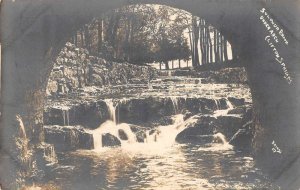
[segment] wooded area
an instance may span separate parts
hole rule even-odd
[[[193,68],[210,63],[227,63],[229,59],[228,49],[232,49],[229,43],[219,31],[204,20],[185,11],[171,8],[166,6],[150,5],[135,5],[113,10],[104,15],[100,18],[94,19],[91,23],[84,26],[74,34],[71,40],[77,47],[85,48],[93,55],[99,56],[112,61],[120,62],[127,62],[139,65],[156,62],[160,63],[160,68],[163,63],[166,69],[170,68],[169,63],[171,60],[173,68],[175,59],[177,60],[180,68],[182,59],[187,62],[191,59]]]

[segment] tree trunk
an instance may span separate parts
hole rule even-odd
[[[209,42],[207,41],[209,41],[208,37],[209,39],[208,35],[209,36],[208,26],[205,22],[205,39],[206,53],[206,64],[210,63],[209,62]]]
[[[238,56],[235,48],[231,46],[232,56],[232,60],[237,60],[238,58]]]
[[[192,32],[189,27],[188,30],[189,36],[190,46],[191,54],[192,64],[194,61],[194,49],[193,45]]]
[[[77,35],[77,31],[76,30],[74,37],[74,44],[77,48],[78,44],[77,43],[78,39]]]
[[[222,38],[221,34],[219,34],[220,46],[219,44],[220,50],[220,62],[223,63],[224,62],[223,55],[223,36]]]
[[[84,29],[85,43],[85,48],[90,52],[91,52],[90,45],[91,45],[90,41],[90,37],[89,30],[88,26],[85,26]]]
[[[199,35],[199,28],[200,30],[199,24],[196,17],[193,17],[193,27],[194,41],[193,39],[194,43],[194,61],[193,66],[196,67],[200,65],[199,62],[199,53],[198,49]]]
[[[168,70],[169,70],[169,66],[168,61],[165,61],[165,69]]]
[[[81,48],[85,47],[84,46],[84,36],[83,31],[80,31],[81,43]]]
[[[224,41],[224,59],[227,64],[228,61],[228,56],[227,45],[227,41],[225,37],[223,37]]]
[[[210,61],[208,62],[213,63],[213,54],[212,41],[209,29],[208,27],[208,36],[209,50],[209,57]]]
[[[178,60],[179,68],[181,68],[181,60],[180,59]]]
[[[200,42],[201,58],[201,65],[204,65],[205,64],[204,53],[205,55],[204,48],[204,34],[203,25],[203,21],[204,20],[200,19]]]
[[[98,21],[98,45],[97,43],[98,55],[101,51],[103,39],[103,20],[100,18]]]
[[[214,45],[215,59],[215,63],[218,63],[220,61],[219,58],[219,54],[218,39],[218,33],[216,29],[214,31]]]

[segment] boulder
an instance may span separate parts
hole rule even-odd
[[[146,138],[146,132],[144,131],[148,130],[146,128],[135,125],[130,124],[130,128],[132,132],[136,135],[137,142],[142,143],[144,143]]]
[[[242,121],[242,117],[238,116],[227,115],[225,116],[221,116],[217,117],[217,119],[214,124],[216,126],[216,130],[217,132],[221,132],[227,139],[229,139],[241,128],[243,124]]]
[[[73,150],[82,149],[92,149],[93,147],[93,136],[85,131],[82,126],[63,126],[51,125],[49,126],[44,126],[45,136],[45,142],[49,143],[54,145],[56,151],[59,152],[69,151]]]
[[[121,144],[120,140],[116,137],[108,133],[106,133],[102,135],[102,146],[105,147],[110,147],[121,146]]]
[[[136,133],[136,136],[137,142],[142,143],[144,143],[146,138],[147,138],[146,133],[145,131],[140,131]]]
[[[119,138],[122,140],[128,140],[128,136],[124,130],[123,129],[119,129],[118,132]]]
[[[183,117],[184,120],[186,120],[193,116],[193,115],[190,111],[186,110],[184,110],[183,113],[184,116]]]
[[[246,108],[244,107],[237,107],[235,108],[234,108],[228,111],[228,114],[233,114],[242,115],[246,113]]]
[[[253,122],[248,122],[240,129],[236,132],[234,136],[230,139],[229,143],[235,147],[236,149],[245,151],[249,152],[251,150],[252,146],[251,147],[253,137],[254,135],[254,127]]]
[[[228,99],[234,107],[237,107],[245,105],[245,99],[244,98],[240,98],[228,97]]]
[[[203,127],[191,127],[187,128],[181,132],[176,136],[176,142],[181,143],[185,143],[200,144],[204,144],[211,143],[213,140],[213,136],[211,135],[202,135],[206,133],[205,130],[206,130],[204,125]]]

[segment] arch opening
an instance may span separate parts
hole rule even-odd
[[[216,58],[225,47],[231,52],[231,45],[227,42],[222,45],[224,38],[219,31],[209,25],[206,25],[204,20],[192,15],[186,15],[190,22],[185,30],[181,28],[180,36],[185,42],[190,55],[183,57],[170,56],[169,69],[151,63],[170,52],[157,47],[151,47],[144,52],[138,51],[141,46],[147,39],[153,44],[174,37],[152,32],[155,37],[162,35],[158,42],[151,38],[145,31],[149,28],[160,24],[170,25],[176,27],[168,22],[170,18],[164,18],[164,23],[156,23],[152,26],[145,26],[145,30],[141,29],[133,31],[137,39],[144,31],[146,37],[137,40],[131,44],[126,43],[126,47],[121,49],[126,37],[126,29],[140,26],[127,26],[128,21],[126,17],[122,20],[117,16],[129,14],[133,18],[130,6],[111,12],[99,21],[93,19],[91,23],[83,26],[67,43],[60,53],[54,64],[47,87],[48,97],[47,105],[44,112],[45,138],[46,143],[54,144],[57,151],[61,152],[71,149],[92,149],[100,152],[111,146],[121,146],[124,151],[133,151],[137,154],[145,154],[144,149],[158,155],[175,142],[183,144],[193,144],[202,152],[210,151],[222,155],[221,151],[230,152],[233,147],[229,142],[239,147],[239,129],[247,129],[249,134],[253,128],[251,121],[252,101],[245,70],[232,63],[232,55],[222,53],[222,58]],[[159,20],[158,15],[167,12],[173,12],[166,17],[180,17],[177,9],[148,5],[143,9],[135,10],[138,18],[145,9],[153,8],[154,19]],[[66,134],[74,132],[78,135],[70,138],[70,142],[61,143],[59,132],[67,129]],[[189,59],[190,65],[185,68],[176,67],[172,59]],[[191,53],[194,49],[189,44],[198,44],[198,65],[193,62]],[[187,43],[191,36],[185,34],[189,30],[195,30],[199,34],[198,41]],[[122,51],[132,48],[133,44],[139,48],[131,50],[139,52],[141,56],[137,58]],[[248,141],[242,149],[248,149],[251,145],[250,136]],[[143,22],[149,23],[147,19],[152,19],[142,15]],[[162,34],[167,33],[166,28],[171,26],[164,26]],[[101,177],[108,178],[110,174],[109,172]],[[111,38],[120,40],[116,42],[110,42]],[[240,159],[232,154],[230,159]],[[112,31],[117,21],[119,26]],[[146,53],[153,54],[153,57],[147,57]],[[84,142],[79,138],[87,136]],[[208,52],[203,56],[205,47]],[[212,44],[210,56],[209,44]],[[178,54],[174,47],[173,54]],[[80,161],[75,164],[85,164]],[[209,167],[204,163],[203,168]],[[80,147],[83,143],[87,147]],[[193,154],[192,159],[198,157]],[[193,184],[190,188],[197,188]],[[99,24],[102,28],[99,33]],[[117,33],[114,37],[108,36]],[[151,49],[160,49],[155,52]],[[181,61],[184,66],[187,62]],[[188,181],[192,179],[181,178]],[[138,186],[143,184],[135,182]],[[172,44],[167,48],[173,48]],[[211,186],[210,181],[206,185]],[[224,187],[229,184],[220,185]],[[100,34],[102,39],[98,39]],[[214,47],[219,45],[219,49]],[[113,155],[117,159],[118,155]],[[103,160],[107,164],[108,160]]]
[[[32,30],[28,31],[23,40],[15,42],[11,47],[6,48],[7,52],[19,52],[21,56],[11,57],[12,54],[7,53],[4,57],[7,61],[14,60],[18,65],[22,62],[26,62],[30,63],[27,68],[20,67],[17,69],[10,67],[4,65],[4,69],[13,73],[21,79],[26,79],[25,82],[31,75],[34,81],[39,81],[34,84],[28,84],[23,82],[17,83],[15,79],[10,81],[11,77],[4,76],[9,82],[3,87],[7,89],[7,84],[14,84],[20,92],[12,98],[8,98],[10,94],[14,94],[14,90],[7,90],[4,94],[4,101],[21,103],[19,104],[26,105],[16,109],[12,109],[5,107],[4,115],[9,115],[9,119],[5,119],[3,123],[7,126],[16,126],[15,121],[11,121],[16,114],[21,114],[22,120],[17,119],[18,123],[17,125],[22,129],[27,126],[31,134],[26,136],[30,138],[32,137],[31,142],[44,142],[43,133],[43,112],[40,108],[44,104],[38,100],[42,100],[45,95],[46,76],[50,75],[50,70],[48,66],[52,65],[49,60],[59,54],[59,50],[63,47],[65,42],[69,40],[69,35],[75,31],[94,16],[98,11],[95,5],[101,5],[94,2],[86,5],[79,4],[74,6],[71,12],[66,13],[66,19],[61,15],[63,8],[59,8],[55,5],[52,5],[55,9],[54,13],[50,11],[37,22]],[[269,107],[273,103],[279,102],[279,95],[276,95],[268,101],[267,96],[273,92],[268,92],[263,88],[268,84],[274,87],[276,85],[272,85],[271,79],[276,79],[277,85],[287,90],[291,90],[280,78],[276,78],[273,74],[264,76],[265,71],[267,67],[263,65],[263,71],[255,72],[261,63],[266,62],[271,54],[269,51],[264,57],[258,52],[262,50],[266,49],[259,40],[254,40],[255,32],[256,31],[250,30],[250,25],[255,25],[260,31],[259,22],[254,20],[256,13],[257,15],[256,8],[249,10],[246,8],[242,9],[249,13],[246,18],[243,16],[237,19],[232,19],[238,22],[236,24],[229,23],[225,25],[221,23],[233,18],[231,14],[226,15],[220,20],[220,15],[210,17],[209,9],[214,6],[209,2],[203,1],[204,8],[197,10],[198,6],[194,6],[196,2],[192,1],[185,4],[174,2],[169,2],[165,4],[175,5],[174,7],[182,8],[190,11],[198,15],[207,14],[202,18],[207,18],[208,21],[219,28],[220,30],[232,44],[234,49],[238,49],[239,58],[243,61],[249,76],[249,80],[253,95],[256,112],[254,112],[254,124],[257,130],[259,131],[254,133],[255,138],[254,143],[256,151],[263,155],[262,159],[270,158],[277,163],[284,160],[284,162],[276,173],[281,173],[279,169],[288,164],[290,159],[285,160],[285,159],[287,157],[266,156],[267,153],[260,152],[265,149],[260,146],[264,146],[261,141],[265,140],[275,142],[265,146],[272,151],[275,145],[280,149],[283,141],[279,134],[275,132],[274,140],[272,141],[272,136],[268,137],[263,130],[269,131],[269,126],[274,125],[276,130],[280,127],[276,125],[276,121],[270,121],[270,116],[275,115],[279,117],[276,119],[282,121],[282,118],[287,116],[292,119],[289,121],[290,127],[283,136],[289,134],[293,128],[294,124],[293,123],[294,119],[293,115],[289,116],[289,114],[297,108],[292,107],[288,101],[282,103],[283,107],[287,106],[294,109],[280,117],[281,112],[271,111]],[[103,104],[108,116],[117,121],[123,119],[115,113],[129,108],[122,108],[122,103],[118,106],[115,105],[114,101],[105,101],[103,102],[96,102],[93,106],[96,110]],[[127,129],[133,131],[131,126],[126,125],[119,129],[113,134],[103,137],[112,140],[118,134],[118,138],[129,139],[132,137],[129,133]],[[56,127],[58,131],[67,131],[72,135],[70,136],[71,148],[73,143],[77,144],[80,140],[78,135],[83,129],[79,127],[74,131],[69,128],[67,129],[59,127]],[[62,117],[63,125],[69,125],[71,116],[68,108],[64,107],[59,107],[60,113],[53,113],[53,115],[61,115]],[[170,104],[174,112],[181,107],[182,102],[187,102],[187,99],[183,98],[183,99],[170,98],[167,100],[163,100],[166,104]],[[232,104],[234,100],[230,101],[227,97],[227,100],[218,100],[213,103],[217,109],[225,106],[226,108],[231,109]],[[87,7],[92,8],[91,14],[82,15],[78,17],[72,18],[76,14],[72,11],[81,9],[83,7]],[[49,157],[48,158],[53,162],[57,162],[57,160],[52,146],[42,148]],[[227,145],[222,134],[216,133],[211,136],[213,143],[220,143],[224,145]],[[120,7],[120,4],[113,2],[107,4],[103,3],[100,9],[113,8]],[[223,10],[235,11],[234,6],[228,4],[220,6]],[[108,172],[108,180],[116,181],[118,179],[110,172]],[[259,77],[263,77],[267,81],[260,84],[256,78]],[[42,35],[36,33],[40,28],[44,28],[46,32]],[[38,47],[40,51],[36,52],[32,49],[24,47],[27,45],[30,47]],[[93,144],[89,138],[87,133],[83,141]],[[56,31],[51,30],[51,28],[58,28],[57,26],[63,24],[67,24]],[[291,145],[297,136],[295,133],[289,140]],[[248,37],[242,39],[238,37],[234,37],[236,34],[241,34]],[[151,135],[163,132],[153,131],[148,131]],[[42,23],[52,23],[49,29]],[[259,57],[257,63],[253,60],[255,56]],[[6,130],[4,134],[11,134],[11,130]],[[268,163],[267,169],[271,168],[272,163]],[[243,6],[246,7],[252,3],[244,3]],[[64,3],[68,1],[64,1],[63,3],[58,5],[64,7]],[[80,109],[85,110],[86,106],[81,106]],[[247,25],[241,24],[245,21],[248,21]],[[47,37],[46,44],[42,39]],[[292,96],[289,92],[288,96],[293,100]],[[111,171],[115,171],[116,168],[111,167]],[[18,76],[17,74],[23,71],[22,75]],[[208,105],[202,105],[204,110]],[[69,43],[67,50],[69,47],[74,48]],[[40,60],[43,60],[44,64],[40,64]],[[220,160],[216,159],[215,162],[219,163]],[[296,142],[291,149],[295,146],[298,146]],[[60,86],[60,90],[66,87]],[[267,105],[263,105],[263,102],[267,102]],[[179,122],[175,118],[174,123]],[[87,143],[81,146],[89,146]],[[20,148],[25,151],[26,147]],[[259,47],[256,52],[255,47]],[[81,93],[91,93],[83,91]],[[274,70],[278,71],[277,66]],[[114,114],[111,110],[115,109]],[[26,140],[23,134],[22,138]],[[141,105],[146,103],[140,102]],[[31,109],[30,113],[26,112]],[[203,151],[200,146],[199,150]],[[215,130],[212,132],[220,132]],[[93,130],[89,132],[93,134]],[[108,160],[107,164],[111,164]],[[194,102],[191,103],[194,107]],[[32,38],[36,39],[38,40],[32,40]],[[271,78],[269,80],[267,76]],[[117,168],[121,170],[123,168]],[[53,17],[52,15],[57,15]],[[201,108],[201,103],[199,103]]]

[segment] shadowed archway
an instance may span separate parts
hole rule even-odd
[[[300,111],[298,79],[300,72],[299,56],[300,34],[298,33],[299,1],[291,1],[285,2],[279,1],[204,0],[145,0],[138,1],[116,0],[86,0],[38,1],[34,0],[28,1],[17,1],[4,1],[1,11],[3,55],[2,106],[2,145],[4,150],[10,150],[11,139],[16,130],[15,116],[19,114],[23,117],[25,125],[32,127],[35,131],[43,125],[43,99],[48,76],[52,67],[52,61],[69,38],[83,25],[90,22],[92,18],[97,17],[108,10],[118,8],[127,4],[140,3],[162,4],[185,10],[206,20],[221,32],[238,52],[241,61],[244,65],[248,74],[254,107],[254,119],[256,127],[255,137],[253,143],[254,149],[253,153],[259,165],[264,168],[281,184],[290,187],[299,185],[299,179],[297,179],[297,169],[299,165],[300,143],[300,135],[297,115]],[[278,42],[271,45],[270,42],[272,35],[264,23],[262,17],[266,20],[269,15],[284,33],[284,38],[278,35]],[[274,144],[280,149],[281,153],[273,152]],[[37,141],[42,141],[42,135],[38,135]],[[277,52],[275,54],[274,45]]]

